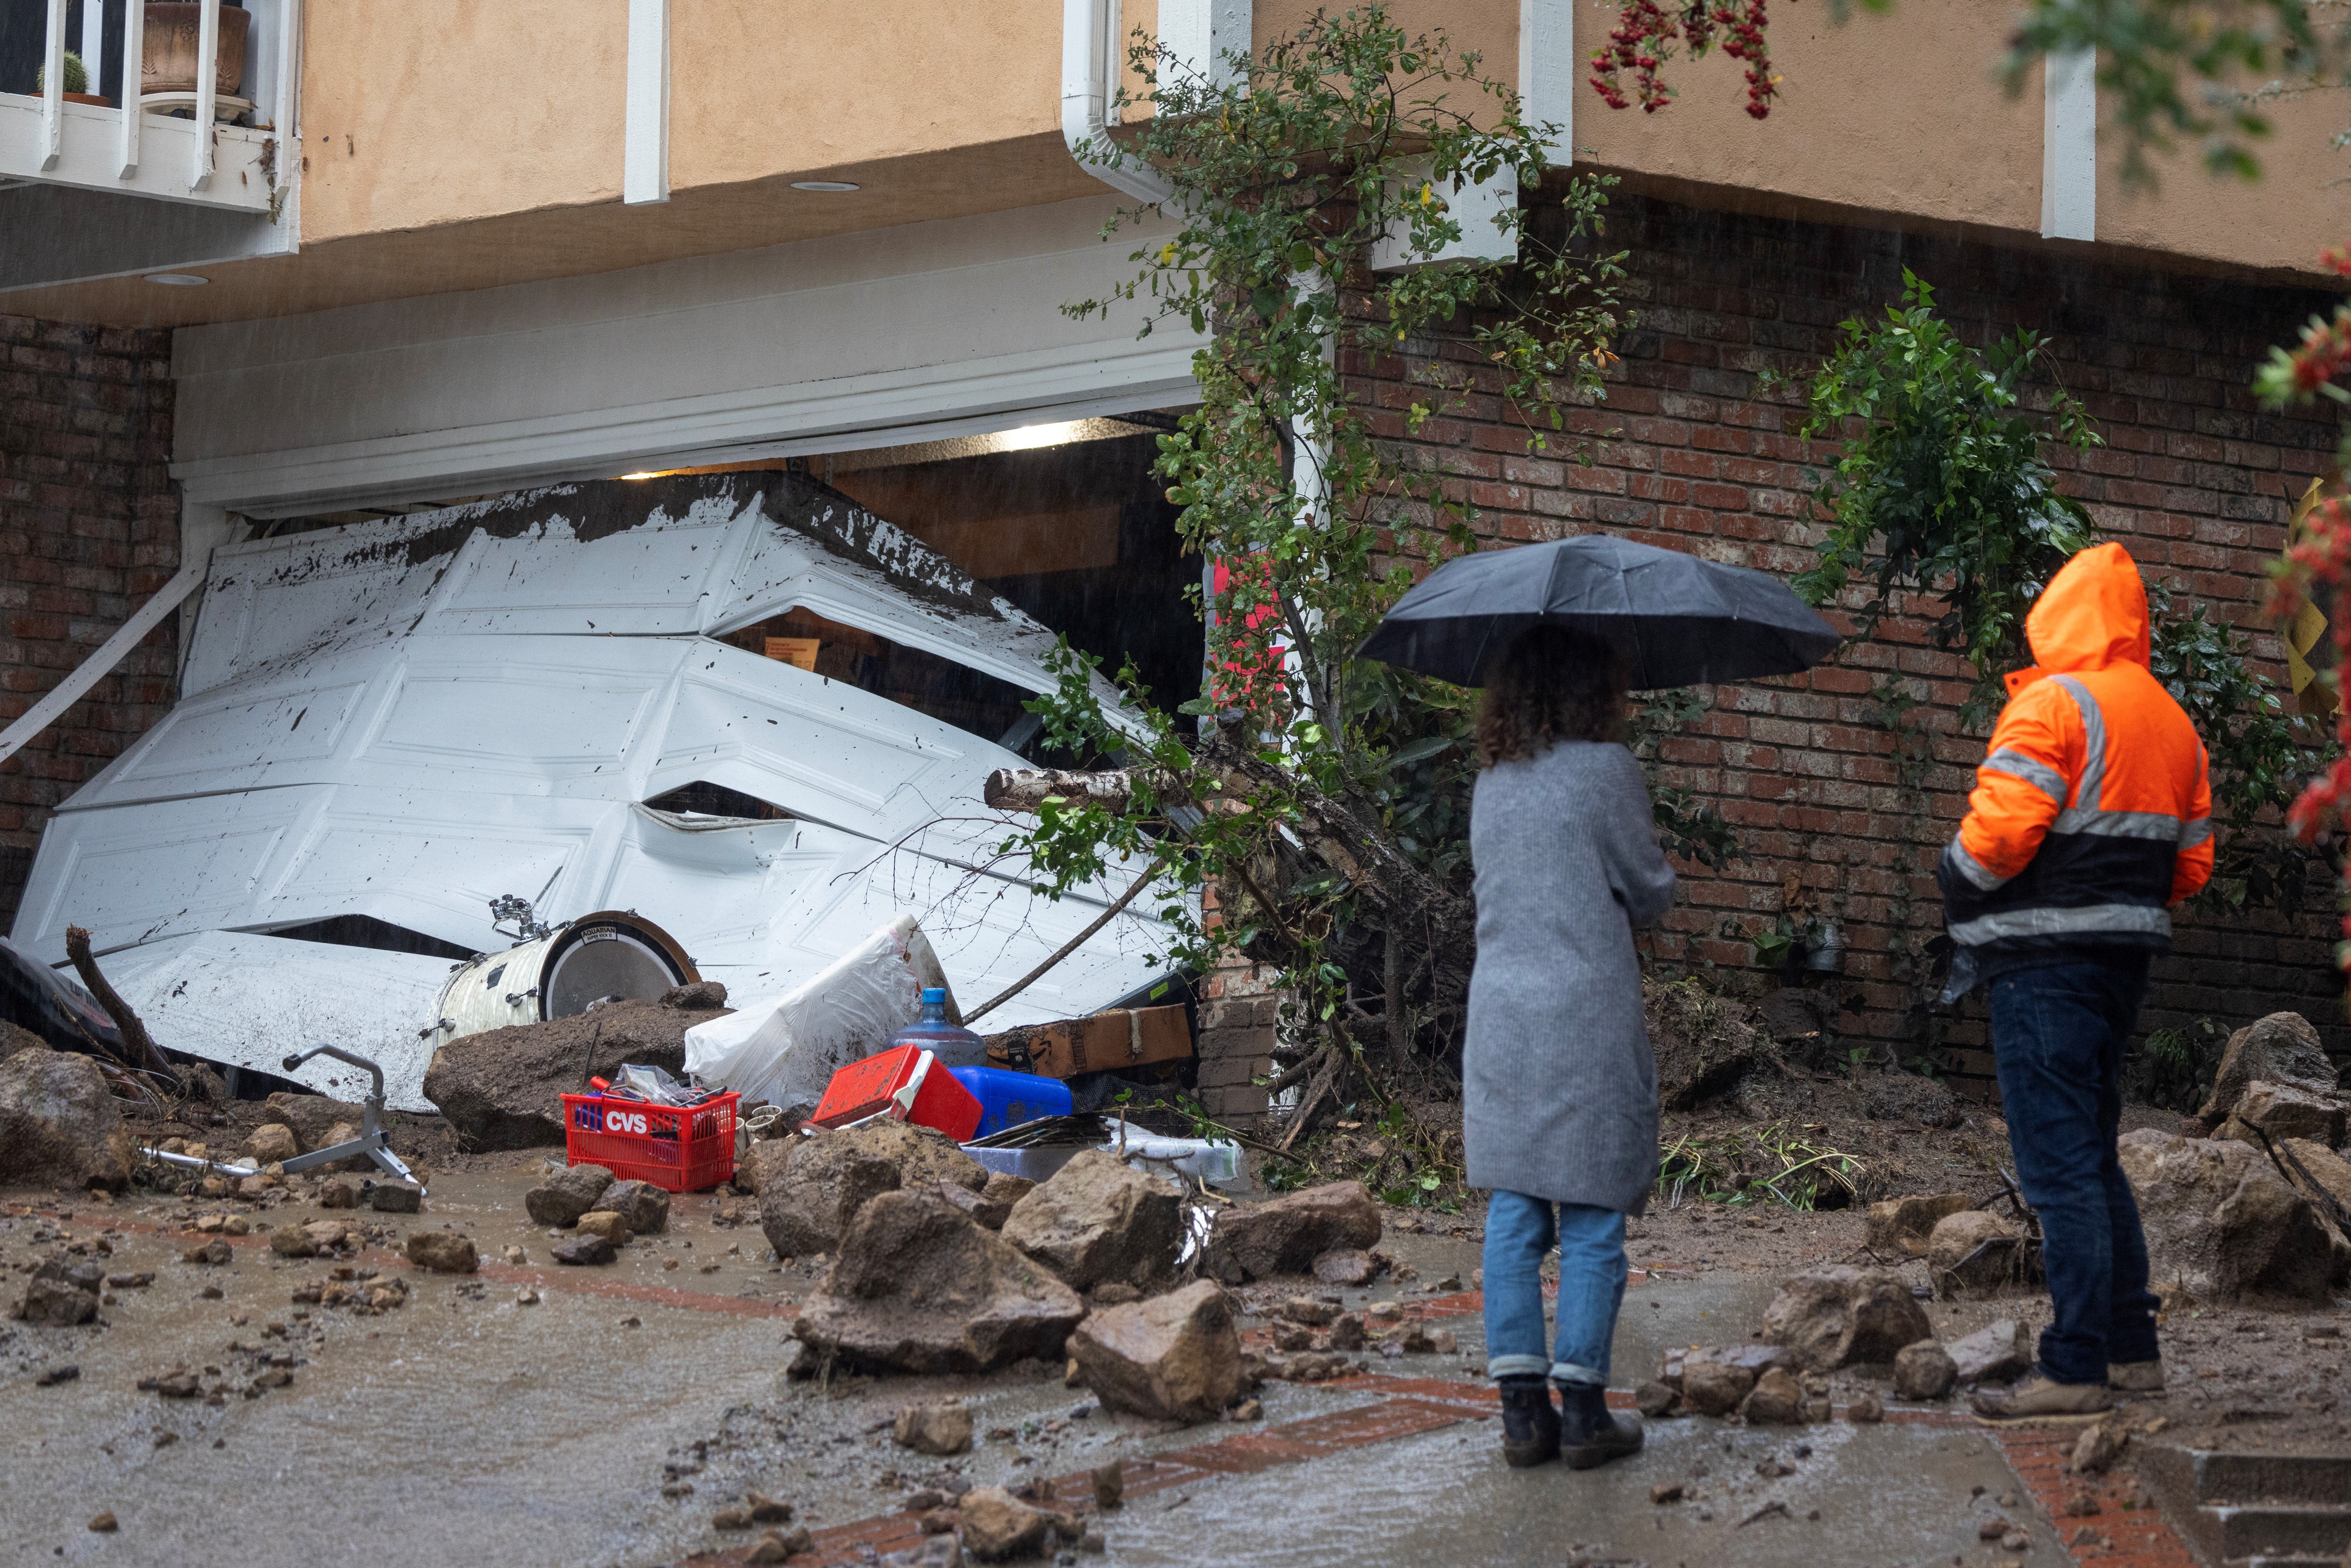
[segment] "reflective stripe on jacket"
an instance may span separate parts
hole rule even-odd
[[[2171,928],[2167,905],[2191,895],[2209,880],[2213,860],[2207,758],[2191,721],[2148,669],[2149,626],[2144,589],[2133,559],[2116,543],[2082,551],[2054,576],[2027,617],[2027,635],[2038,665],[2006,677],[2011,696],[1998,722],[1963,820],[1938,870],[1949,934],[1995,968],[2059,958],[2080,947],[2167,948]]]

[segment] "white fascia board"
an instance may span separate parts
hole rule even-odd
[[[664,204],[670,198],[669,162],[671,102],[670,0],[628,0],[625,78],[622,200],[625,204]]]
[[[1558,133],[1543,145],[1544,156],[1553,166],[1567,167],[1573,162],[1573,110],[1583,63],[1574,46],[1574,0],[1520,0],[1519,63],[1518,89],[1522,120],[1531,125],[1555,124]]]
[[[2096,60],[2094,49],[2044,55],[2044,114],[2041,233],[2043,237],[2093,242],[2096,236]]]

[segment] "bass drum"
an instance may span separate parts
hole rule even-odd
[[[601,911],[568,923],[548,935],[498,954],[482,956],[456,967],[443,989],[434,1019],[421,1032],[440,1043],[489,1030],[578,1015],[603,998],[653,1000],[673,987],[699,981],[699,972],[680,945],[657,925],[628,911]]]

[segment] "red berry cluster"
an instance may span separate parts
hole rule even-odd
[[[1743,0],[1737,5],[1686,0],[1669,10],[1656,0],[1625,0],[1607,44],[1593,54],[1591,85],[1612,109],[1628,108],[1633,100],[1623,90],[1620,72],[1633,70],[1637,100],[1646,112],[1656,112],[1675,95],[1657,77],[1662,66],[1681,47],[1696,59],[1719,45],[1727,56],[1747,61],[1748,114],[1758,120],[1768,117],[1771,99],[1778,95],[1777,79],[1772,73],[1766,37],[1768,0]]]

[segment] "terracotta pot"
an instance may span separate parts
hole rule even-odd
[[[141,92],[194,92],[202,11],[198,4],[159,0],[144,5]],[[252,14],[241,8],[221,5],[214,88],[219,94],[235,96],[244,76]]]
[[[113,99],[101,95],[68,92],[62,95],[63,101],[104,108],[113,108]]]

